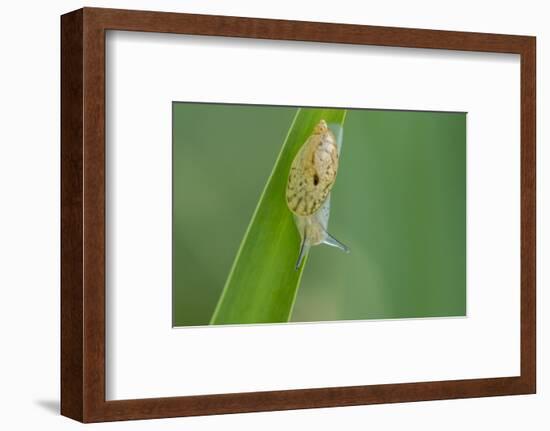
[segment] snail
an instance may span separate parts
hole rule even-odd
[[[322,244],[336,247],[348,254],[349,249],[327,232],[330,210],[330,194],[335,182],[339,163],[339,155],[342,139],[342,128],[338,126],[331,126],[335,129],[338,128],[338,139],[324,120],[320,120],[309,137],[297,153],[291,165],[286,191],[286,200],[288,208],[293,214],[295,223],[301,238],[301,245],[295,269],[299,269],[304,258],[311,246]]]

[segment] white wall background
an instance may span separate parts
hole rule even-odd
[[[550,130],[543,122],[550,114],[550,86],[544,79],[550,75],[550,31],[548,25],[550,14],[542,1],[476,1],[446,2],[422,0],[406,1],[363,2],[351,0],[303,2],[283,0],[266,2],[239,0],[196,0],[190,1],[149,0],[91,1],[85,2],[53,0],[49,2],[18,1],[4,4],[1,17],[0,119],[0,287],[2,295],[0,303],[1,352],[0,357],[0,423],[3,429],[80,429],[82,425],[58,415],[59,401],[59,62],[59,15],[83,5],[304,20],[535,35],[538,39],[538,209],[539,231],[538,256],[538,316],[539,365],[538,394],[533,396],[489,398],[252,414],[91,425],[85,429],[156,429],[161,430],[274,429],[404,429],[441,430],[485,429],[513,430],[517,429],[546,430],[550,423],[550,373],[545,366],[550,357],[550,340],[546,336],[550,320],[541,310],[550,308],[550,296],[543,290],[550,281],[550,271],[544,264],[549,258],[550,232],[541,222],[549,217],[550,193],[550,152],[547,148]]]

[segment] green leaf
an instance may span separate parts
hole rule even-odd
[[[300,240],[292,215],[287,206],[285,197],[286,185],[291,164],[297,152],[311,134],[316,124],[323,118],[327,123],[343,126],[347,110],[335,109],[300,108],[297,112],[273,169],[260,198],[237,253],[210,324],[276,323],[289,321],[307,258],[299,270],[295,270],[295,264],[299,252]]]

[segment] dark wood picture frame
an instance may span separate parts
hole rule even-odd
[[[308,408],[536,393],[536,278],[536,195],[535,184],[536,76],[535,72],[536,41],[534,37],[294,21],[90,8],[85,8],[61,16],[61,414],[83,422],[91,422]],[[110,401],[106,401],[105,361],[105,35],[107,30],[118,30],[337,43],[519,54],[521,61],[521,375],[512,377],[325,388]]]

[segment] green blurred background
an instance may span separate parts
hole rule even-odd
[[[338,177],[332,193],[329,231],[352,249],[350,255],[326,246],[313,247],[310,253],[294,308],[291,321],[349,320],[447,316],[464,316],[466,312],[466,114],[405,111],[348,110]],[[297,109],[290,107],[186,103],[173,103],[173,326],[205,325],[209,322],[239,246]]]

